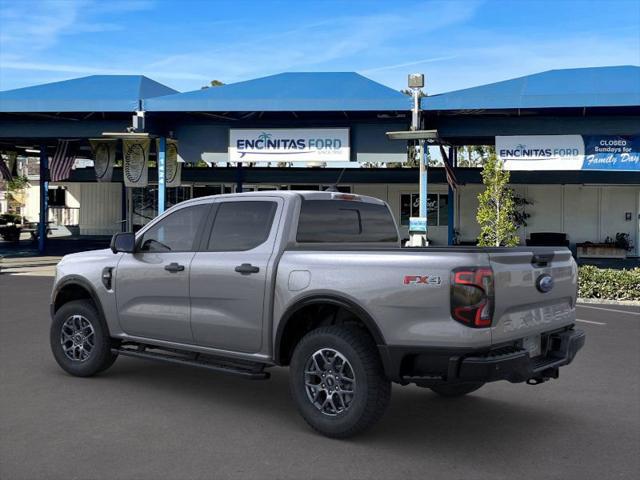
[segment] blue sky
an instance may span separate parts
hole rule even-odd
[[[260,1],[78,0],[48,1],[24,0],[0,0],[0,90],[8,89],[93,74],[143,74],[182,91],[198,89],[213,78],[229,83],[286,71],[356,71],[399,90],[406,85],[406,74],[417,70],[427,75],[427,92],[433,94],[557,68],[630,64],[640,65],[640,0],[578,1],[564,0],[546,1],[398,1]]]

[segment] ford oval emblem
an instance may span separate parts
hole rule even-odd
[[[536,282],[536,286],[539,291],[543,293],[547,293],[547,292],[551,291],[554,285],[554,280],[552,276],[548,274],[542,274],[537,278]]]

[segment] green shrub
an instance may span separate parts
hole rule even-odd
[[[640,300],[640,268],[626,269],[619,270],[611,269],[602,269],[594,266],[586,265],[579,267],[579,283],[578,296],[581,298],[589,298],[615,300]]]

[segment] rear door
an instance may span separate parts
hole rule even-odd
[[[193,343],[189,317],[189,275],[191,264],[211,203],[204,203],[184,207],[176,210],[161,219],[145,230],[137,240],[137,251],[132,254],[124,254],[117,266],[115,286],[119,319],[122,329],[129,335],[187,343]]]
[[[191,270],[191,324],[195,341],[198,345],[233,351],[255,353],[261,349],[265,306],[265,290],[273,268],[272,259],[283,203],[279,198],[254,196],[245,198],[219,199],[214,204],[215,213],[212,227],[203,240],[202,250],[195,254]]]
[[[492,250],[488,252],[494,274],[495,290],[495,307],[492,331],[492,343],[495,344],[534,335],[572,324],[575,320],[575,309],[577,273],[576,265],[569,250],[540,247],[527,248]]]

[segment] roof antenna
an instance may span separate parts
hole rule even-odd
[[[339,190],[337,186],[340,182],[346,169],[344,166],[338,177],[336,181],[331,185],[325,189],[325,191],[330,192],[339,192]]]

